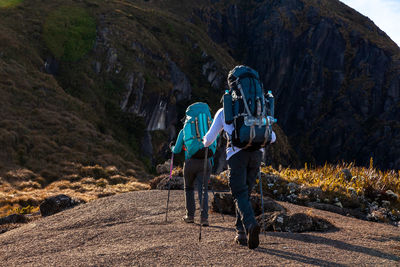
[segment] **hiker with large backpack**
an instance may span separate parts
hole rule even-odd
[[[194,189],[195,180],[197,180],[198,194],[201,210],[200,226],[209,226],[208,217],[208,182],[211,172],[211,161],[217,146],[216,141],[211,142],[208,147],[208,149],[205,148],[202,142],[204,136],[212,124],[212,118],[209,107],[206,103],[198,102],[191,105],[187,108],[185,120],[183,128],[179,133],[175,146],[171,147],[172,152],[176,154],[181,152],[182,148],[185,150],[185,161],[183,171],[186,214],[183,218],[184,222],[189,223],[194,223],[195,208]],[[204,167],[206,167],[206,172],[204,176]],[[204,161],[206,157],[208,162]],[[207,151],[207,158],[206,156],[205,151]]]
[[[210,129],[206,134],[202,142],[206,147],[212,144],[223,129],[227,133],[228,143],[226,152],[229,170],[229,185],[235,202],[236,212],[236,231],[235,242],[241,245],[247,245],[251,250],[259,246],[259,239],[260,227],[257,222],[250,201],[250,194],[255,184],[259,172],[262,159],[263,148],[269,144],[275,142],[276,138],[275,134],[272,130],[272,125],[275,121],[274,117],[274,100],[270,90],[267,95],[264,95],[262,84],[259,80],[259,76],[257,72],[249,67],[240,65],[229,72],[228,79],[229,90],[226,91],[223,97],[223,107],[217,111]]]

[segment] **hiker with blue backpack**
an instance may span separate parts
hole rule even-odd
[[[212,164],[211,161],[217,146],[216,141],[210,143],[206,150],[202,142],[204,136],[212,124],[212,118],[209,107],[206,103],[198,102],[191,105],[187,108],[183,129],[179,132],[176,144],[170,148],[174,154],[180,153],[184,148],[185,152],[185,161],[183,170],[184,180],[184,187],[186,214],[182,220],[187,223],[194,223],[195,208],[194,189],[194,185],[197,180],[198,196],[201,208],[200,221],[200,226],[209,226],[208,217],[208,181],[210,177]]]
[[[217,111],[210,129],[203,138],[203,143],[205,147],[211,146],[219,134],[222,130],[226,131],[228,142],[226,151],[229,170],[229,185],[235,202],[236,212],[236,231],[235,242],[241,245],[247,245],[251,249],[257,248],[259,244],[259,239],[260,227],[255,217],[249,197],[260,171],[263,149],[269,144],[275,142],[276,138],[275,134],[272,130],[272,125],[275,121],[274,117],[274,101],[271,91],[265,96],[263,90],[262,83],[260,82],[258,73],[249,67],[240,65],[236,67],[228,73],[228,82],[229,90],[226,91],[223,97],[223,107]]]

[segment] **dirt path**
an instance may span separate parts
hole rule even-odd
[[[310,211],[315,215],[319,215],[332,222],[340,230],[327,233],[304,233],[300,234],[272,232],[261,237],[260,247],[252,251],[233,243],[234,232],[233,227],[234,217],[225,216],[225,223],[219,214],[210,214],[211,227],[203,228],[202,242],[198,243],[199,225],[186,224],[181,221],[183,213],[183,191],[171,191],[169,222],[165,223],[165,205],[167,191],[153,191],[133,192],[100,199],[46,218],[42,218],[36,221],[0,235],[0,266],[122,266],[145,265],[230,265],[238,266],[281,265],[326,265],[333,266],[368,265],[400,266],[400,229],[394,226],[362,221],[327,212],[316,210]],[[291,212],[310,212],[308,208],[280,202]]]

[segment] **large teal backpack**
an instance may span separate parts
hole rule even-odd
[[[209,107],[206,103],[196,102],[188,107],[186,111],[186,116],[184,125],[183,130],[183,139],[189,158],[205,158],[205,150],[204,146],[202,142],[203,136],[206,134],[212,123],[212,119]],[[209,147],[208,152],[208,157],[210,157],[215,153],[217,144],[215,140]]]
[[[227,90],[224,96],[224,108],[225,122],[229,124],[233,123],[234,129],[230,141],[234,146],[249,150],[256,150],[267,145],[271,141],[272,125],[276,120],[273,118],[274,114],[274,99],[270,91],[264,97],[264,91],[257,72],[249,67],[241,65],[236,67],[229,72],[228,79],[229,90]]]

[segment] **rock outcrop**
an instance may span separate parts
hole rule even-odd
[[[61,194],[56,196],[46,198],[40,206],[40,211],[43,217],[44,216],[49,216],[57,213],[66,209],[72,208],[80,203],[76,201],[70,197],[66,195]]]
[[[330,230],[335,230],[336,227],[330,222],[324,219],[304,213],[297,213],[290,215],[284,213],[275,212],[271,213],[266,213],[264,219],[261,215],[257,217],[258,223],[262,226],[262,230],[268,231],[283,232],[288,232],[297,233],[313,231],[320,231],[322,232]]]
[[[263,197],[264,205],[264,215],[262,211],[261,197],[252,195],[250,199],[255,215],[260,226],[267,231],[292,232],[323,231],[331,230],[335,228],[331,223],[324,219],[303,213],[287,214],[287,210],[282,206],[272,199],[268,197]],[[235,215],[235,204],[232,195],[229,193],[216,193],[211,203],[212,209],[215,212],[221,212],[226,214]]]
[[[400,110],[397,105],[400,89],[400,48],[370,20],[338,1],[313,1],[291,0],[289,1],[257,1],[226,5],[223,9],[218,8],[219,3],[199,10],[195,14],[208,26],[208,33],[214,41],[229,49],[235,59],[256,69],[260,72],[265,88],[271,89],[277,98],[276,111],[279,124],[288,136],[301,161],[318,163],[333,162],[340,160],[355,161],[359,164],[367,165],[371,156],[380,168],[400,168],[398,153],[400,147],[399,116]]]

